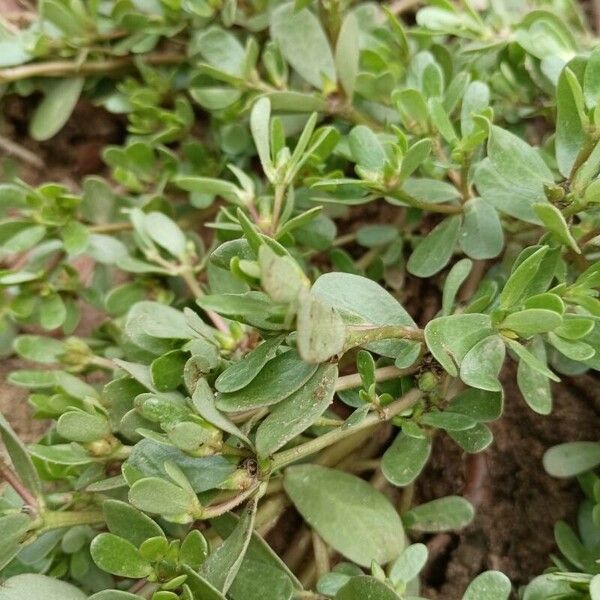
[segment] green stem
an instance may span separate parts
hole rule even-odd
[[[462,206],[451,204],[437,204],[421,201],[401,189],[386,191],[384,195],[390,196],[404,202],[410,206],[432,213],[449,214],[461,214],[464,210]]]
[[[375,378],[376,382],[382,382],[412,374],[419,370],[420,366],[418,365],[399,370],[396,366],[387,366],[376,369],[375,374]],[[348,375],[339,377],[336,383],[335,389],[337,392],[356,388],[362,385],[362,379],[360,373],[358,373]]]
[[[280,469],[303,458],[313,454],[357,432],[378,424],[386,422],[409,408],[419,401],[423,393],[417,389],[413,389],[398,400],[385,407],[380,411],[367,416],[356,426],[334,430],[314,439],[293,448],[276,453],[272,459],[272,471]]]
[[[422,342],[424,338],[423,330],[412,327],[396,325],[387,325],[385,326],[353,327],[349,329],[344,347],[344,351],[373,342],[386,339],[398,338]]]
[[[232,510],[241,504],[247,499],[251,497],[259,488],[262,483],[258,482],[253,485],[246,490],[227,501],[222,503],[204,508],[201,513],[197,518],[199,519],[206,520],[222,515]]]
[[[274,234],[277,230],[278,225],[282,209],[285,192],[285,186],[279,184],[275,186],[273,208],[272,212],[271,225],[271,230]]]
[[[144,55],[119,57],[111,59],[85,62],[81,64],[77,61],[71,61],[67,60],[35,63],[9,68],[0,69],[0,83],[7,83],[34,77],[62,77],[71,76],[104,75],[111,72],[133,67],[136,60],[140,60],[146,64],[153,65],[168,65],[179,64],[187,61],[187,57],[183,54],[158,52]]]
[[[48,531],[48,530],[79,525],[97,525],[105,523],[103,512],[96,510],[89,510],[87,511],[71,511],[67,512],[57,511],[46,511],[42,516],[43,523],[40,532]]]

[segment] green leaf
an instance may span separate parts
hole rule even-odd
[[[0,539],[2,540],[0,544],[0,569],[4,569],[5,566],[8,565],[21,549],[21,543],[26,533],[32,524],[32,520],[27,514],[21,513],[14,513],[0,516]]]
[[[336,310],[309,292],[301,294],[297,317],[297,344],[300,355],[306,362],[316,364],[323,362],[343,352],[346,339],[346,328],[342,319]]]
[[[494,333],[491,327],[491,320],[488,315],[476,314],[464,314],[438,318],[431,320],[424,329],[425,340],[430,351],[434,357],[451,376],[458,377],[458,369],[467,353],[479,342]]]
[[[34,362],[51,363],[59,362],[59,358],[65,351],[65,345],[63,341],[48,337],[35,335],[21,335],[15,339],[14,344],[15,351],[23,358]]]
[[[207,421],[216,427],[238,438],[251,447],[253,446],[248,438],[237,426],[218,411],[215,401],[214,393],[205,379],[201,378],[197,383],[192,398],[192,403],[200,415]]]
[[[440,411],[434,411],[436,410],[423,414],[420,420],[420,424],[428,425],[437,428],[444,429],[448,431],[462,431],[467,430],[476,426],[476,421],[470,416],[460,413],[454,413],[448,410]]]
[[[348,137],[348,142],[351,153],[355,163],[364,170],[371,172],[377,172],[382,170],[387,159],[383,146],[377,136],[369,127],[362,125],[358,125],[353,128]]]
[[[403,180],[411,176],[430,155],[432,146],[432,141],[426,138],[416,142],[409,147],[402,160],[400,175]]]
[[[221,545],[208,558],[203,564],[200,574],[213,586],[225,594],[229,590],[240,568],[250,542],[255,520],[257,505],[257,499],[253,498],[246,506],[238,523],[233,531]]]
[[[232,412],[272,405],[277,403],[291,395],[309,380],[317,369],[317,365],[309,364],[302,360],[296,351],[290,350],[269,361],[256,377],[246,387],[231,393],[220,394],[217,398],[217,408],[226,412]]]
[[[67,78],[51,81],[45,84],[45,94],[43,100],[38,106],[29,124],[29,133],[36,141],[44,141],[53,137],[65,124],[69,118],[79,98],[85,81],[83,77]]]
[[[88,600],[139,600],[140,597],[138,595],[118,590],[104,590],[90,596]]]
[[[438,532],[459,529],[469,524],[472,520],[474,516],[474,510],[471,504],[464,498],[457,496],[449,496],[425,503],[413,508],[404,515],[403,520],[406,527],[412,531],[423,532]]]
[[[187,242],[185,235],[181,229],[171,218],[160,212],[151,212],[144,215],[143,223],[144,231],[152,241],[175,257],[180,258],[185,254]]]
[[[333,400],[338,372],[336,365],[321,365],[311,378],[296,392],[277,405],[271,414],[258,427],[256,435],[256,446],[258,455],[264,457],[270,455],[312,425],[318,417],[322,415]]]
[[[294,588],[299,590],[303,589],[301,584],[287,566],[273,550],[255,530],[252,534],[245,557],[245,561],[250,560],[254,562],[259,562],[268,567],[277,569],[287,576],[292,582]],[[210,521],[213,525],[220,537],[224,539],[232,533],[240,519],[233,513],[227,513]],[[240,570],[244,570],[244,564],[243,562]]]
[[[57,432],[65,439],[72,441],[84,443],[91,442],[102,439],[110,434],[110,429],[108,421],[103,417],[99,415],[94,415],[81,411],[70,411],[65,413],[58,419],[57,426]]]
[[[522,300],[526,293],[529,285],[538,272],[545,256],[549,249],[547,246],[542,246],[530,255],[514,268],[500,295],[500,307],[506,309],[516,305]]]
[[[583,92],[575,74],[569,67],[565,67],[558,80],[556,95],[557,107],[556,134],[555,142],[556,150],[556,158],[559,170],[564,177],[569,177],[571,170],[580,151],[585,142],[587,135],[586,131],[587,121],[585,114]]]
[[[335,52],[335,63],[336,69],[340,82],[349,101],[352,101],[357,76],[359,68],[359,62],[360,48],[357,42],[359,35],[359,28],[356,16],[352,12],[348,12],[344,19],[338,35]]]
[[[572,477],[597,467],[600,463],[600,443],[589,441],[578,441],[565,443],[555,446],[546,451],[543,458],[544,467],[549,474],[555,477]]]
[[[475,124],[472,116],[479,114],[489,105],[490,97],[490,92],[489,88],[485,83],[478,81],[474,81],[468,85],[462,101],[461,114],[461,131],[463,138],[467,137],[473,133],[475,129]]]
[[[470,584],[461,600],[508,600],[512,590],[510,581],[506,575],[498,571],[487,571],[477,576]]]
[[[229,591],[229,595],[234,600],[263,600],[267,598],[275,600],[292,600],[294,593],[294,588],[290,579],[280,570],[262,562],[251,560],[246,556]]]
[[[111,533],[130,542],[135,546],[138,547],[147,539],[158,536],[164,536],[163,532],[159,525],[149,517],[128,504],[119,500],[107,499],[102,503],[102,508],[106,524]]]
[[[95,537],[90,546],[90,551],[92,558],[98,567],[107,572],[118,576],[132,578],[143,578],[148,576],[152,571],[152,565],[142,557],[138,550],[132,543],[127,540],[110,533],[102,533]]]
[[[521,337],[527,338],[537,334],[549,332],[554,330],[560,326],[563,322],[562,316],[555,311],[535,308],[532,308],[512,313],[507,316],[498,327],[502,329],[507,329],[516,332]]]
[[[259,247],[258,259],[261,275],[261,284],[266,293],[274,300],[281,303],[290,303],[296,301],[299,293],[308,283],[305,275],[296,262],[290,256],[278,256],[271,248],[264,244]]]
[[[381,466],[382,471],[387,480],[393,484],[402,487],[410,484],[416,479],[423,469],[429,458],[431,451],[431,439],[427,437],[420,439],[409,436],[404,433],[399,433],[392,444],[386,451],[383,456]]]
[[[447,316],[451,314],[459,289],[466,280],[470,273],[473,265],[472,261],[468,259],[462,259],[453,265],[448,274],[444,283],[442,299],[442,316]]]
[[[492,166],[498,174],[514,188],[522,188],[529,196],[537,198],[539,202],[545,201],[544,184],[553,184],[553,177],[551,171],[536,151],[519,137],[499,127],[491,125],[488,143],[488,156]]]
[[[164,467],[166,461],[176,464],[183,473],[193,489],[197,493],[205,492],[221,485],[235,471],[235,466],[223,456],[215,456],[193,457],[174,447],[148,440],[141,440],[133,448],[126,464],[133,467],[145,476],[149,477],[166,478],[167,474]]]
[[[591,53],[586,66],[584,74],[583,91],[586,103],[589,108],[592,108],[596,106],[600,100],[600,50],[596,47]]]
[[[412,544],[406,548],[392,566],[389,575],[390,580],[395,584],[402,582],[407,583],[416,578],[421,570],[426,564],[428,556],[427,546],[421,543]]]
[[[504,237],[501,223],[495,208],[482,198],[474,198],[464,203],[464,217],[459,236],[459,245],[468,257],[475,259],[488,259],[498,256],[502,250],[504,242]]]
[[[520,360],[518,365],[517,376],[518,387],[527,403],[532,410],[539,414],[546,415],[551,413],[552,409],[552,397],[549,379],[538,371],[528,365],[526,361]],[[546,356],[545,345],[541,338],[535,338],[530,345],[530,350],[534,357],[542,363],[546,363]]]
[[[250,117],[250,128],[263,170],[268,179],[271,180],[274,173],[274,169],[271,156],[270,139],[270,127],[271,105],[268,98],[262,97],[257,100],[252,109]]]
[[[462,414],[470,417],[479,422],[487,422],[494,421],[502,415],[503,407],[503,394],[470,388],[453,397],[448,403],[447,410],[453,412]]]
[[[573,361],[582,362],[591,359],[595,354],[595,349],[590,345],[585,342],[568,340],[560,337],[552,332],[548,334],[548,339],[552,345],[562,354]]]
[[[149,513],[170,517],[189,514],[193,513],[196,506],[195,497],[191,497],[189,492],[166,480],[155,477],[141,478],[133,484],[129,492],[129,500],[136,508]]]
[[[196,336],[187,323],[183,313],[169,306],[157,302],[143,301],[135,304],[128,314],[125,329],[127,334],[134,342],[143,347],[145,337],[164,339],[188,339]]]
[[[41,597],[45,600],[86,600],[87,595],[70,584],[45,575],[27,573],[11,577],[4,581],[0,587],[0,600],[40,600]]]
[[[533,209],[545,226],[561,243],[570,248],[579,255],[581,252],[573,236],[565,219],[560,210],[555,206],[548,203],[539,203],[533,205]]]
[[[346,324],[351,325],[405,325],[411,327],[416,327],[415,322],[395,298],[374,281],[354,274],[337,272],[324,274],[315,281],[311,290],[313,294],[337,310]],[[367,345],[367,349],[384,356],[395,358],[410,349],[419,348],[421,344],[402,340],[384,340]]]
[[[505,345],[502,339],[499,335],[495,334],[487,337],[480,341],[471,348],[464,357],[460,366],[460,376],[464,383],[468,385],[476,388],[494,392],[501,391],[502,387],[498,377],[503,365],[505,356]]]
[[[196,49],[206,61],[212,66],[229,74],[239,76],[244,76],[245,66],[245,53],[244,48],[234,35],[218,26],[214,25],[197,33],[191,44],[190,49],[193,53]]]
[[[269,360],[275,357],[277,350],[283,339],[280,335],[265,341],[243,357],[241,360],[233,362],[228,368],[219,375],[215,382],[215,388],[220,392],[234,392],[239,390],[248,385],[259,373]]]
[[[554,381],[561,381],[547,366],[546,363],[536,357],[526,348],[522,344],[510,339],[504,339],[509,348],[516,354],[520,361],[524,361],[529,367],[548,378]]]
[[[389,587],[384,583],[373,577],[365,576],[358,576],[350,579],[338,592],[335,597],[335,600],[400,600],[400,597]]]
[[[183,572],[187,575],[186,584],[190,589],[194,598],[202,598],[202,600],[226,600],[224,595],[203,577],[187,565],[183,565],[182,568]]]
[[[286,492],[307,523],[318,532],[323,539],[336,550],[359,565],[369,566],[373,560],[379,564],[385,564],[396,558],[404,547],[404,533],[398,515],[386,497],[360,478],[347,473],[315,465],[290,466],[285,472],[284,485]]]
[[[448,430],[448,435],[462,448],[468,453],[473,454],[481,452],[491,445],[493,441],[493,435],[489,427],[482,423],[478,423],[476,426],[465,430],[457,431],[452,431]]]
[[[0,413],[0,436],[17,474],[20,480],[30,492],[37,496],[41,495],[41,482],[36,469],[33,464],[27,449],[6,419]]]
[[[208,544],[205,538],[199,530],[192,529],[185,537],[181,545],[179,553],[179,558],[181,562],[193,568],[197,569],[203,564],[207,557],[209,552]]]
[[[456,244],[459,239],[461,220],[460,216],[452,216],[445,219],[440,223],[424,238],[417,244],[407,263],[407,268],[410,273],[416,276],[423,278],[430,277],[438,272],[447,265],[454,251]]]
[[[176,390],[183,382],[183,370],[188,359],[188,355],[180,350],[174,350],[161,355],[153,361],[150,366],[150,371],[152,382],[157,390],[161,392],[166,392]]]
[[[295,13],[293,3],[286,3],[276,9],[271,15],[271,36],[278,44],[285,59],[307,82],[317,89],[323,89],[325,79],[333,83],[337,82],[334,60],[327,38],[319,20],[308,8]]]

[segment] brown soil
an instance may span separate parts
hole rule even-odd
[[[581,495],[574,480],[557,480],[547,475],[542,468],[542,455],[547,448],[560,442],[597,439],[600,428],[600,396],[597,376],[585,375],[575,380],[567,380],[554,388],[555,408],[550,416],[540,418],[527,407],[514,383],[514,373],[508,372],[505,378],[506,407],[503,418],[492,425],[495,437],[494,444],[481,456],[483,460],[475,467],[480,480],[476,485],[465,485],[466,473],[473,472],[473,466],[452,440],[442,435],[436,439],[431,460],[418,484],[417,501],[424,501],[450,494],[466,494],[478,507],[474,523],[459,535],[434,537],[429,540],[431,558],[425,582],[424,595],[433,600],[458,600],[473,577],[486,569],[498,569],[507,574],[515,586],[522,585],[548,566],[548,554],[556,550],[553,537],[553,525],[557,520],[564,519],[574,524]]]

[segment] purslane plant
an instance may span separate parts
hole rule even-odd
[[[163,600],[418,599],[419,573],[428,559],[423,535],[462,528],[471,522],[475,507],[458,495],[413,506],[413,487],[428,462],[435,434],[446,434],[468,454],[482,452],[494,441],[490,423],[503,415],[502,368],[510,362],[525,403],[542,416],[552,411],[551,381],[600,368],[600,260],[600,50],[573,2],[491,2],[483,12],[440,0],[416,12],[416,26],[406,27],[391,6],[339,2],[251,3],[188,1],[79,3],[62,0],[44,0],[26,28],[0,22],[0,94],[43,95],[28,123],[31,137],[43,142],[61,131],[81,95],[112,113],[126,115],[128,134],[122,145],[106,146],[102,155],[110,175],[87,177],[75,190],[61,183],[27,184],[11,171],[0,187],[0,308],[2,350],[38,364],[9,373],[9,382],[29,389],[34,415],[54,423],[37,443],[24,445],[3,417],[0,432],[10,460],[0,460],[0,475],[6,483],[0,501],[0,600],[32,599]],[[567,585],[597,600],[590,576],[573,574],[591,568],[572,532],[562,532],[558,543],[568,562],[556,561],[562,578],[531,584],[523,599],[550,600]],[[473,579],[462,600],[507,600],[512,586],[504,574],[490,570]],[[281,558],[263,541],[292,504],[305,523]],[[420,327],[402,303],[419,280],[427,280],[440,300]],[[551,474],[574,475],[598,466],[598,445],[590,441],[575,472],[570,452],[550,454]],[[370,203],[393,218],[348,229],[345,221]],[[101,312],[105,318],[89,337],[77,336],[83,303]],[[25,149],[4,139],[4,147],[23,160],[33,160]],[[589,498],[599,499],[591,474],[583,484]]]

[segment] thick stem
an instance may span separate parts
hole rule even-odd
[[[81,63],[77,61],[58,61],[34,63],[10,68],[0,69],[0,83],[7,83],[34,77],[58,77],[94,75],[103,75],[107,73],[129,68],[135,65],[135,59],[140,60],[149,65],[170,65],[183,63],[187,60],[187,56],[177,53],[160,53],[156,52],[136,57],[132,56],[119,57],[105,60],[98,60]]]
[[[23,500],[25,504],[33,514],[37,514],[39,510],[39,501],[27,488],[21,481],[15,472],[2,460],[0,460],[0,478],[7,482]]]
[[[347,334],[344,349],[346,351],[352,348],[380,340],[397,338],[423,342],[424,338],[423,330],[417,328],[398,325],[388,325],[384,326],[351,327]]]
[[[202,509],[201,513],[198,517],[198,519],[207,520],[224,514],[234,509],[244,502],[244,501],[252,496],[259,488],[261,484],[257,482],[246,490],[225,502]]]
[[[417,389],[412,389],[401,398],[377,412],[369,415],[354,427],[343,428],[334,430],[314,439],[293,448],[276,453],[272,460],[272,470],[275,471],[317,452],[355,433],[391,419],[409,408],[419,401],[423,393]]]
[[[99,525],[105,522],[104,516],[102,512],[97,510],[90,510],[86,511],[48,511],[43,514],[43,524],[41,528],[41,532],[59,528],[68,527],[79,525]]]
[[[387,366],[376,369],[375,374],[375,378],[376,382],[382,382],[408,375],[410,375],[418,371],[420,366],[416,365],[403,369],[399,369],[394,366]],[[337,379],[335,390],[338,392],[356,388],[362,385],[362,379],[359,373],[342,376]]]
[[[195,298],[203,297],[204,293],[194,275],[193,271],[190,269],[183,269],[180,274],[191,292]],[[217,313],[211,310],[205,310],[207,315],[218,330],[227,335],[230,333],[229,328],[223,318]]]

